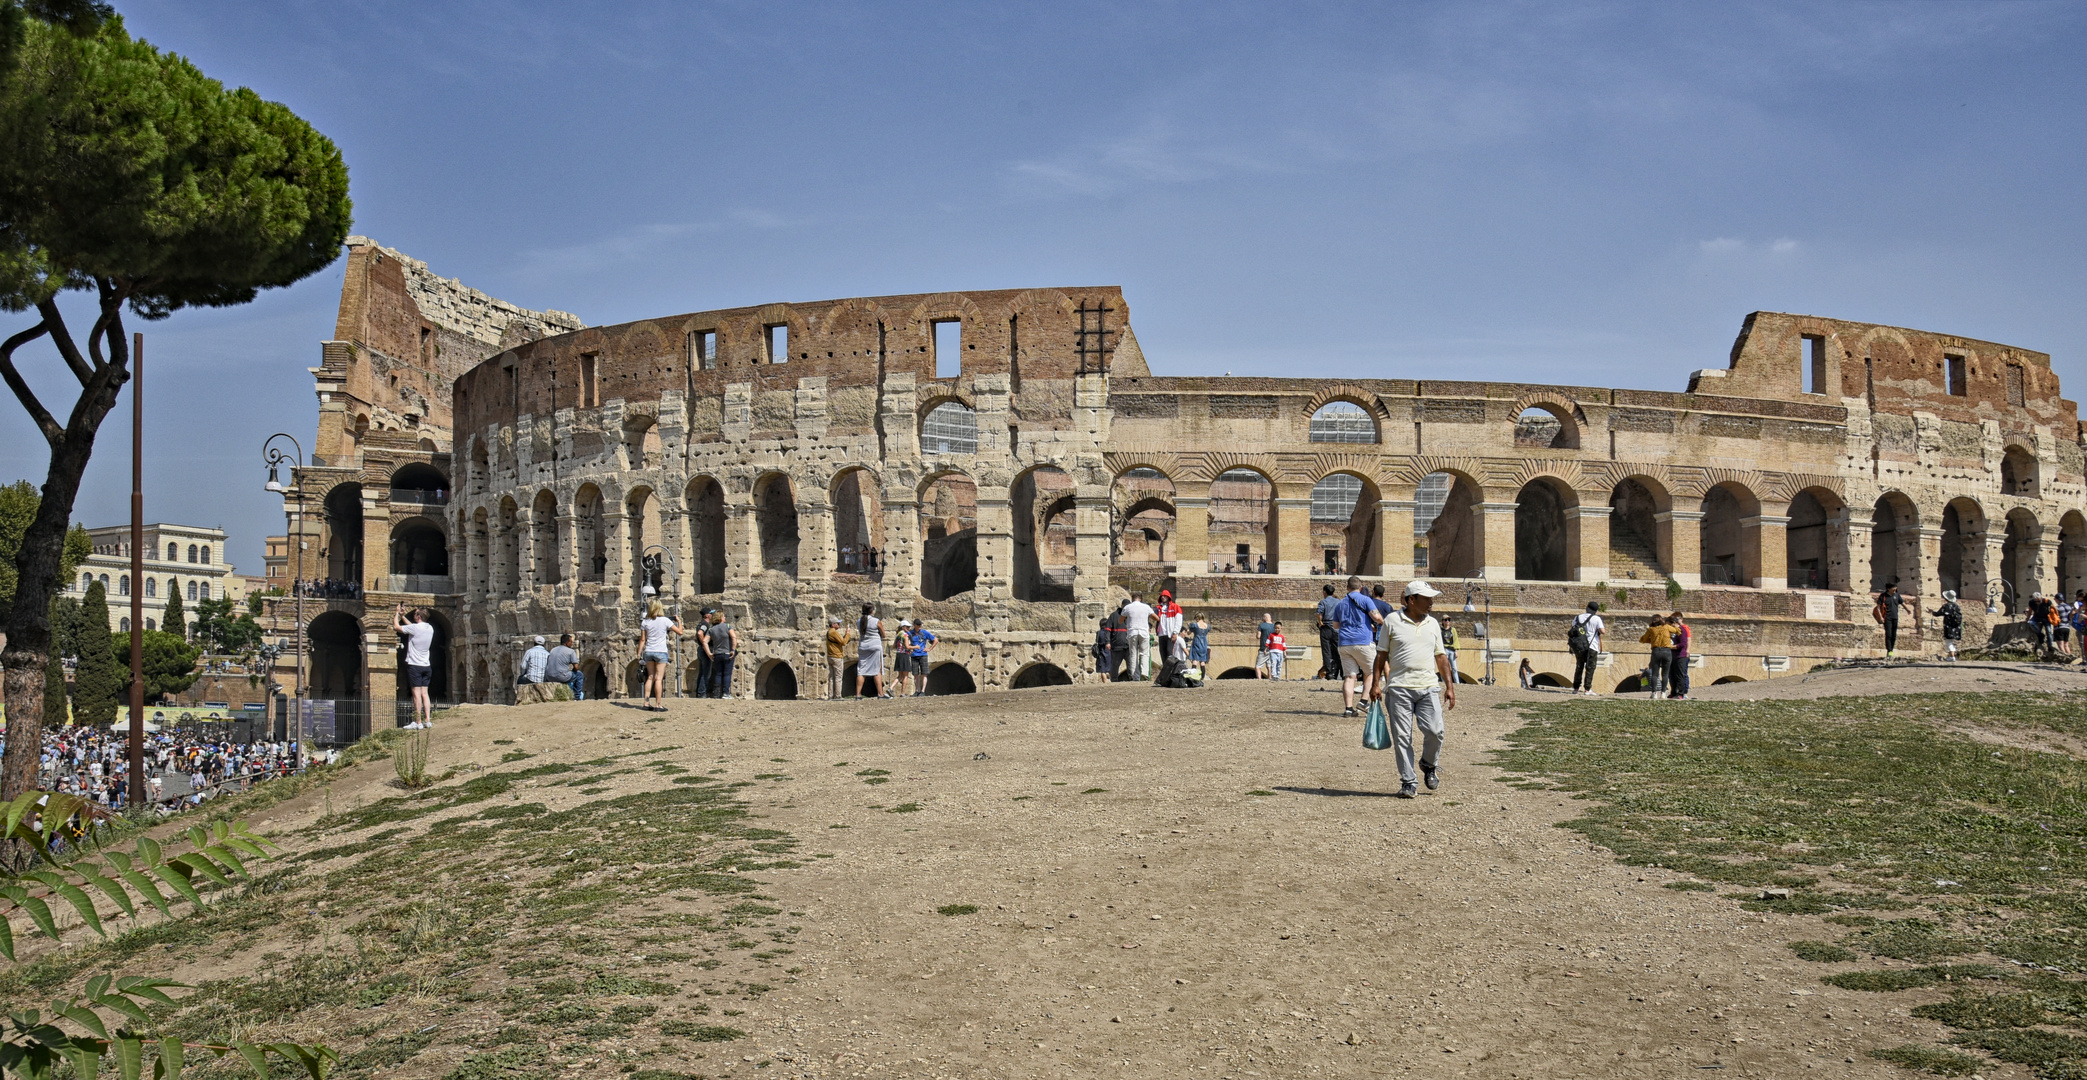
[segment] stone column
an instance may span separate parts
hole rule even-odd
[[[2047,597],[2053,597],[2057,592],[2058,585],[2056,573],[2060,542],[2059,528],[2055,525],[2044,525],[2038,538],[2025,545],[2025,553],[2031,560],[2030,565],[2024,569],[2024,577],[2030,581],[2033,591],[2041,592]]]
[[[1840,512],[1846,527],[1845,547],[1846,551],[1845,585],[1837,585],[1860,597],[1869,595],[1870,572],[1873,544],[1874,511],[1872,507],[1851,504]],[[1866,602],[1859,601],[1854,605],[1859,614],[1869,609]]]
[[[1609,521],[1613,508],[1606,505],[1583,505],[1565,510],[1567,522],[1567,563],[1577,582],[1587,583],[1606,581],[1609,575]]]
[[[1076,557],[1074,595],[1078,613],[1085,621],[1090,610],[1094,619],[1099,618],[1107,598],[1110,564],[1111,488],[1103,485],[1079,485],[1075,490]]]
[[[1379,543],[1382,554],[1381,576],[1390,582],[1401,583],[1412,579],[1416,573],[1413,561],[1414,501],[1412,491],[1407,490],[1380,500],[1377,511]]]
[[[1787,504],[1764,503],[1762,513],[1740,519],[1743,577],[1752,587],[1766,591],[1788,591],[1787,514],[1773,511],[1787,511]]]
[[[1918,555],[1916,564],[1918,596],[1925,602],[1939,605],[1941,589],[1939,573],[1941,561],[1940,555],[1943,530],[1938,527],[1918,527],[1916,540]]]
[[[1684,499],[1677,497],[1673,501],[1677,508],[1655,514],[1662,557],[1666,557],[1672,578],[1684,588],[1699,588],[1701,584],[1701,522],[1704,516],[1698,499]]]
[[[1853,567],[1851,513],[1850,507],[1844,506],[1828,517],[1826,552],[1826,588],[1838,591],[1850,591]]]
[[[1302,497],[1283,497],[1278,492],[1272,500],[1271,512],[1275,517],[1275,550],[1269,553],[1270,568],[1281,575],[1308,575],[1311,569],[1313,549],[1310,532],[1311,499],[1307,487]]]
[[[559,569],[561,582],[576,585],[582,578],[578,545],[579,517],[570,512],[572,503],[568,500],[560,505],[569,512],[559,514],[556,519],[555,555]]]
[[[604,532],[603,549],[608,558],[604,573],[604,586],[619,588],[631,583],[630,554],[627,550],[628,518],[619,502],[617,513],[604,512],[602,519]],[[636,591],[634,587],[628,590],[630,596],[636,597]]]
[[[389,591],[389,506],[377,503],[377,489],[365,487],[362,493],[363,509],[362,516],[363,524],[361,542],[361,583],[366,591]],[[526,520],[526,511],[522,511],[519,520]]]
[[[797,509],[799,540],[797,559],[798,578],[800,582],[816,582],[822,585],[829,581],[837,562],[837,547],[833,538],[833,516],[831,503],[823,491],[808,491],[800,496]]]
[[[1474,523],[1478,530],[1479,548],[1477,558],[1488,585],[1516,580],[1516,541],[1515,514],[1518,507],[1515,502],[1485,502],[1473,506]]]
[[[884,532],[882,550],[885,561],[879,596],[889,606],[896,605],[920,593],[921,534],[918,501],[910,490],[894,486],[882,493]]]
[[[1196,575],[1209,573],[1208,534],[1208,484],[1178,485],[1175,499],[1176,517],[1173,540],[1177,573]],[[1193,486],[1195,494],[1183,494],[1180,489]]]
[[[2009,615],[2005,590],[1994,591],[1994,585],[2002,582],[2006,539],[2006,523],[2004,519],[1989,518],[1982,538],[1979,580],[1977,596],[1982,602],[1990,598],[1997,606],[1998,612],[1995,621],[1999,621]],[[2016,599],[2018,609],[2027,597],[2018,594]]]
[[[754,506],[750,502],[734,500],[728,490],[724,507],[725,577],[725,592],[743,590],[758,570],[757,517]]]
[[[977,571],[975,594],[977,600],[1003,603],[1013,598],[1012,584],[1015,569],[1012,495],[1010,487],[978,485],[976,494],[977,548]],[[1083,534],[1076,538],[1075,562],[1082,564],[1092,556],[1091,545]],[[1105,523],[1100,545],[1100,556],[1106,566],[1108,547]],[[1041,547],[1042,537],[1040,529],[1034,541]],[[916,552],[915,560],[917,568],[919,556]]]
[[[387,611],[366,613],[363,629],[365,665],[369,713],[366,735],[394,729],[398,726],[396,708],[398,693],[398,638],[390,623],[392,612]]]

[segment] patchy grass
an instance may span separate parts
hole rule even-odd
[[[1959,734],[1966,727],[2087,734],[2087,694],[1992,693],[1792,701],[1704,702],[1683,711],[1609,701],[1516,705],[1530,720],[1497,756],[1508,783],[1573,793],[1587,805],[1564,826],[1612,850],[1625,864],[1669,869],[1691,877],[1666,887],[1697,892],[1721,886],[1746,910],[1821,915],[1849,931],[1837,941],[1792,943],[1804,959],[1840,963],[1870,956],[1924,965],[1837,973],[1824,980],[1846,988],[1889,992],[1950,984],[1956,994],[1919,1012],[1959,1030],[1958,1044],[2037,1069],[2039,1077],[2087,1076],[2087,1040],[2039,1028],[2087,1024],[2087,900],[2087,764],[2063,754],[1993,746]],[[1952,1051],[1900,1046],[1876,1056],[1939,1073],[1984,1060]],[[2036,973],[1990,990],[1959,983],[2000,977],[2004,969],[1978,963],[1945,963],[1956,958],[1999,957]],[[1792,890],[1788,898],[1760,899],[1768,886]]]
[[[1892,1063],[1908,1069],[1943,1076],[1967,1076],[1976,1073],[1983,1063],[1981,1059],[1956,1051],[1909,1044],[1887,1049],[1874,1049],[1867,1052],[1870,1057]]]
[[[952,917],[973,914],[980,910],[978,906],[973,904],[952,904],[937,908],[937,913],[944,916]]]

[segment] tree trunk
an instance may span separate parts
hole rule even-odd
[[[0,694],[4,694],[8,724],[4,759],[0,759],[0,800],[11,800],[38,786],[42,752],[44,682],[51,638],[49,614],[72,508],[102,420],[115,404],[119,391],[128,380],[129,343],[123,340],[119,298],[114,305],[103,299],[104,321],[115,330],[109,337],[109,360],[99,363],[81,391],[62,436],[55,440],[37,514],[25,533],[16,560],[18,580],[14,607],[6,625],[7,641],[0,658]]]

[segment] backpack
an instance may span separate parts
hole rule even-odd
[[[1565,639],[1570,650],[1576,653],[1586,651],[1590,646],[1590,636],[1588,632],[1588,621],[1590,616],[1584,614],[1575,618],[1569,629]]]

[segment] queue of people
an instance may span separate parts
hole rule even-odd
[[[290,774],[297,768],[297,744],[293,741],[262,741],[246,743],[205,739],[190,731],[166,730],[146,734],[144,741],[145,798],[153,805],[171,811],[176,804],[197,805],[223,792],[243,790],[260,781]],[[128,775],[129,729],[73,726],[45,732],[40,768],[42,789],[77,795],[112,810],[122,810],[132,802]]]

